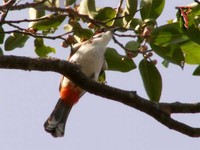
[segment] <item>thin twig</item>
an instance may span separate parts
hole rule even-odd
[[[20,10],[28,8],[34,8],[39,6],[45,2],[49,0],[43,0],[39,2],[28,3],[27,1],[27,3],[14,6],[11,7],[10,10]],[[0,10],[2,10],[1,7]]]
[[[60,39],[66,41],[66,38],[62,37],[63,36],[73,33],[73,31],[72,31],[62,34],[55,36],[51,36],[43,35],[36,33],[38,34],[34,34],[30,32],[25,32],[25,29],[21,29],[20,27],[20,30],[14,30],[1,32],[7,34],[15,33],[19,33],[31,36],[35,38],[42,38],[54,40],[56,39]]]
[[[21,31],[22,31],[26,30],[18,26],[11,23],[7,23],[8,25]]]
[[[117,44],[123,49],[126,51],[124,52],[134,52],[128,49],[121,43],[113,36],[113,41]]]
[[[2,6],[3,10],[2,17],[1,15],[0,24],[2,24],[3,23],[5,19],[8,14],[8,13],[12,6],[16,1],[17,0],[10,0],[6,3],[4,3],[6,4]]]
[[[113,41],[120,46],[120,47],[126,51],[127,51],[127,50],[123,44],[121,44],[113,35]]]
[[[4,21],[5,25],[7,22],[7,24],[12,23],[17,23],[17,24],[25,22],[35,22],[43,20],[47,20],[50,18],[48,17],[45,17],[41,18],[33,19],[29,19],[15,20],[8,20]]]
[[[126,53],[130,52],[131,53],[138,53],[136,54],[140,53],[144,54],[138,50],[136,51],[130,50],[128,49],[121,43],[113,36],[113,41],[117,44],[123,49],[124,49]]]
[[[6,9],[10,8],[10,6],[11,6],[17,1],[15,0],[10,0],[8,1],[2,5],[0,5],[0,10],[8,10]]]

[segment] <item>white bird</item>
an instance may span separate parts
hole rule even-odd
[[[105,62],[104,54],[105,54],[107,44],[108,44],[112,37],[112,31],[105,31],[107,32],[102,32],[97,34],[90,39],[84,42],[76,44],[73,47],[73,54],[71,54],[68,60],[68,61],[79,64],[82,72],[87,76],[92,79],[97,81],[98,78],[102,68],[104,66]],[[64,136],[65,126],[67,119],[71,109],[75,103],[77,103],[80,98],[85,92],[84,90],[79,87],[67,78],[63,76],[60,83],[60,87],[59,89],[60,93],[60,97],[53,111],[50,116],[44,124],[44,127],[46,131],[52,134],[52,136],[56,137],[60,137]]]

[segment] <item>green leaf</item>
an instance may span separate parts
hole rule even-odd
[[[168,68],[169,65],[169,61],[165,60],[164,59],[162,63],[164,67]]]
[[[146,19],[150,18],[157,19],[161,14],[163,10],[165,4],[165,0],[141,0],[140,7],[141,8],[140,13],[143,20]]]
[[[94,18],[94,17],[97,13],[95,4],[95,0],[82,0],[79,7],[78,12],[81,14],[85,15],[89,15],[89,17]]]
[[[126,43],[125,48],[129,50],[129,51],[133,53],[131,53],[132,57],[132,58],[137,56],[138,54],[138,50],[140,46],[140,43],[135,41],[128,41],[130,42]]]
[[[125,18],[117,18],[119,19],[115,19],[114,22],[113,26],[117,27],[121,28],[119,27],[123,28],[124,26],[123,19]],[[118,29],[120,30],[117,31],[121,32],[119,31],[124,32],[124,30],[122,30]]]
[[[4,42],[5,34],[3,33],[4,31],[1,25],[0,28],[0,44],[2,44]]]
[[[4,55],[3,52],[2,48],[0,46],[0,56],[3,56]]]
[[[25,44],[29,37],[29,36],[19,33],[14,33],[6,39],[5,43],[4,47],[5,45],[5,50],[8,51],[12,50],[16,48],[22,48]]]
[[[114,18],[115,16],[116,18],[116,13],[115,9],[114,9],[110,7],[105,7],[99,10],[97,15],[94,16],[94,19],[99,21],[106,22],[107,22],[107,24],[109,26],[111,26],[114,22],[114,20],[110,21],[108,20],[110,20]],[[108,22],[106,21],[108,21],[110,22]]]
[[[182,67],[183,67],[183,63],[185,60],[182,50],[180,47],[181,44],[186,42],[189,40],[187,36],[185,36],[180,28],[178,23],[171,23],[173,24],[169,24],[161,26],[153,30],[153,31],[151,34],[150,45],[153,50],[160,56],[166,60],[170,62],[178,65]]]
[[[77,0],[65,0],[65,4],[63,5],[68,6],[74,4],[76,1]]]
[[[197,35],[200,35],[200,30],[200,29],[196,27],[193,25],[194,26],[189,26],[188,30],[184,30],[185,35],[186,35],[192,40],[198,44],[200,45],[200,36],[198,38]]]
[[[185,58],[181,49],[178,45],[175,44],[170,46],[163,46],[151,44],[151,46],[155,53],[157,54],[169,62],[173,63],[174,64],[178,65],[183,68],[184,62],[185,62]]]
[[[195,70],[193,73],[194,76],[200,76],[200,64]]]
[[[135,41],[130,41],[126,43],[125,48],[134,52],[138,52],[139,46],[140,48],[140,43]]]
[[[41,17],[45,15],[45,10],[43,9],[43,5],[40,5],[34,8],[29,8],[29,19],[36,19]],[[34,23],[35,22],[30,22],[29,25],[29,27],[32,27]],[[34,0],[34,2],[40,2],[38,0]]]
[[[55,53],[57,51],[55,49],[49,46],[44,45],[44,42],[42,38],[36,38],[34,41],[35,51],[38,56],[43,57],[47,57],[49,53],[53,53],[51,52]]]
[[[96,11],[95,0],[87,0],[87,4],[88,8],[89,16],[94,17],[95,16],[97,12]]]
[[[82,32],[77,32],[76,30],[75,35],[76,35],[81,39],[90,39],[92,37],[93,33],[90,29],[81,29],[80,31]]]
[[[73,30],[73,26],[69,24],[65,24],[67,25],[64,25],[64,30],[68,32],[72,31]]]
[[[175,44],[180,44],[188,40],[188,37],[184,35],[181,29],[180,28],[179,23],[173,23],[171,24],[167,24],[154,29],[151,34],[151,40],[150,42],[157,45],[163,46],[167,46]]]
[[[104,83],[105,83],[106,79],[106,76],[105,71],[102,71],[99,76],[98,79],[99,82]]]
[[[89,29],[86,29],[82,28],[80,24],[78,23],[77,23],[73,25],[73,30],[75,35],[81,39],[85,39],[83,40],[88,39],[89,39],[93,36],[93,32]]]
[[[45,6],[50,7],[59,7],[60,6],[59,3],[60,0],[47,0],[44,4]]]
[[[133,19],[134,16],[137,10],[138,0],[126,0],[126,4],[124,12],[124,16],[126,16],[125,19],[127,23],[132,19]]]
[[[62,15],[50,14],[51,15],[46,15],[40,18],[42,18],[45,20],[36,21],[38,22],[33,22],[32,27],[33,29],[42,30],[48,30],[52,28],[56,28],[63,22],[66,17],[67,16]]]
[[[137,18],[133,18],[130,24],[130,28],[134,29],[135,31],[139,31],[139,30],[142,26],[143,25],[143,21],[141,19]]]
[[[150,100],[152,101],[159,102],[162,90],[162,79],[160,74],[158,70],[154,64],[150,62],[145,59],[144,59],[140,62],[139,67],[140,73],[143,80],[143,83],[148,96],[149,96]]]
[[[186,63],[191,64],[200,64],[200,45],[192,41],[188,41],[180,45],[181,48],[185,55],[185,59]]]
[[[45,11],[43,10],[38,9],[34,8],[30,8],[29,11],[29,18],[32,19],[36,19],[41,17],[45,15]],[[35,25],[35,22],[30,22],[29,25],[29,27],[32,27],[34,23]]]
[[[40,6],[39,8],[30,8],[29,11],[29,19],[36,19],[41,17],[45,15],[45,10],[41,10]]]
[[[88,4],[88,0],[82,0],[80,3],[79,8],[78,6],[78,10],[79,14],[85,15],[89,15]],[[91,16],[90,15],[90,17],[91,17]]]
[[[118,54],[116,50],[112,48],[108,48],[106,49],[105,58],[108,65],[108,70],[117,71],[123,72],[127,72],[132,70],[136,68],[136,66],[132,59],[126,57],[119,54]]]

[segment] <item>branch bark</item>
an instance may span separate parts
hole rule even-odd
[[[33,7],[36,7],[42,4],[48,0],[41,0],[43,1],[30,3],[26,2],[25,4],[17,5],[11,7],[10,10],[20,10]],[[13,3],[14,4],[16,0],[9,0],[9,1],[2,5],[0,5],[0,11],[8,9],[9,6],[10,8],[11,4],[9,3]]]
[[[200,113],[200,103],[193,103],[195,104],[177,102],[173,103],[158,103],[152,102],[148,100],[137,95],[136,91],[127,91],[116,88],[103,84],[94,81],[86,77],[81,71],[78,65],[62,60],[57,59],[53,58],[35,58],[15,56],[0,56],[0,68],[9,69],[17,69],[30,71],[34,70],[41,71],[47,71],[56,72],[61,74],[67,77],[82,88],[91,93],[99,96],[107,98],[114,101],[122,103],[128,106],[132,107],[145,113],[151,116],[164,125],[169,128],[177,131],[189,136],[194,137],[200,137],[200,128],[194,128],[176,120],[171,117],[171,114],[176,113]]]

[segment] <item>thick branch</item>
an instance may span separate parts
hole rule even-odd
[[[190,103],[192,104],[186,103],[175,102],[173,103],[168,104],[170,103],[160,103],[160,107],[161,107],[166,110],[167,110],[171,113],[199,113],[200,111],[200,103]]]
[[[14,56],[0,56],[0,68],[9,69],[16,69],[27,70],[32,71],[30,70],[45,71],[51,71],[56,72],[62,74],[67,77],[82,88],[89,92],[124,104],[139,110],[151,116],[164,125],[171,129],[175,130],[192,137],[200,137],[200,128],[194,128],[187,125],[183,123],[177,121],[171,118],[172,113],[200,113],[200,103],[193,104],[173,103],[157,103],[149,101],[137,95],[136,92],[122,90],[98,83],[88,78],[83,74],[78,66],[74,64],[64,61],[57,59],[35,58],[24,57]]]

